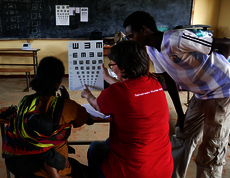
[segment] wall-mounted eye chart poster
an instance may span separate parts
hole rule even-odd
[[[104,88],[103,71],[102,67],[103,61],[103,40],[96,41],[94,40],[92,41],[74,41],[68,42],[68,50],[69,72],[69,90],[82,90],[86,87],[84,85],[86,84],[90,90],[103,90]]]

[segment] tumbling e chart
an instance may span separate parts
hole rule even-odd
[[[94,41],[74,41],[68,42],[68,46],[69,72],[69,90],[83,90],[85,83],[89,88],[91,90],[103,90],[104,88],[103,71],[102,67],[103,61],[103,41],[101,40],[97,41],[93,40]]]

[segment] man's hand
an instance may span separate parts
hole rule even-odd
[[[56,94],[64,99],[70,99],[70,98],[69,94],[66,88],[62,85],[61,86],[59,89],[59,90],[61,94],[61,96],[58,94]]]
[[[183,130],[185,118],[185,114],[178,116],[177,122],[175,126],[177,127],[178,126],[180,130],[181,134],[182,133],[185,131]]]

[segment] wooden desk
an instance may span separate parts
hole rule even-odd
[[[103,54],[104,56],[108,56],[108,52],[112,46],[103,46]]]
[[[40,49],[33,49],[27,50],[23,50],[20,48],[3,48],[1,49],[0,50],[0,56],[15,57],[31,57],[33,61],[33,63],[27,64],[16,64],[4,63],[0,63],[0,65],[6,65],[23,66],[33,66],[34,70],[34,75],[38,74],[37,73],[37,68],[38,64],[37,59],[37,51],[40,51]]]

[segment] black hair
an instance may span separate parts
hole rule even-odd
[[[139,77],[144,76],[148,74],[149,64],[149,62],[147,54],[144,47],[138,43],[134,41],[121,41],[114,46],[109,50],[108,55],[109,59],[115,62],[117,66],[120,70],[124,70],[125,71],[121,73],[123,78],[126,79],[135,79]]]
[[[143,11],[136,11],[131,14],[124,20],[123,27],[125,28],[130,25],[131,25],[131,29],[137,32],[140,32],[142,25],[144,25],[148,28],[153,32],[158,32],[155,19],[147,12]]]
[[[58,59],[52,56],[50,56],[43,58],[40,62],[37,71],[37,75],[30,83],[30,85],[34,91],[35,90],[40,96],[48,96],[55,95],[56,89],[57,91],[56,84],[60,82],[61,82],[62,79],[65,73],[65,69],[63,63]]]

